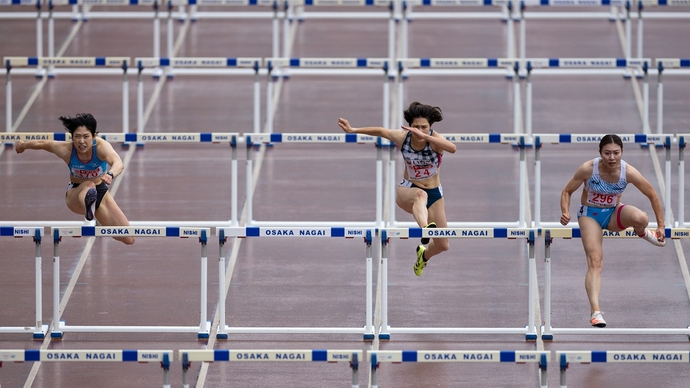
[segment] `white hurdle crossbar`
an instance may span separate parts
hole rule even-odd
[[[540,388],[547,388],[547,366],[551,351],[519,350],[514,351],[502,350],[487,350],[480,351],[456,350],[369,350],[367,354],[371,369],[371,388],[379,388],[376,372],[380,367],[380,363],[473,363],[481,362],[486,363],[509,363],[516,364],[537,363],[540,371]],[[511,380],[512,384],[517,382]]]
[[[219,273],[220,301],[219,320],[217,339],[227,339],[229,334],[300,334],[333,333],[362,334],[365,341],[375,340],[373,321],[373,281],[372,244],[375,232],[369,229],[338,227],[312,227],[294,228],[272,227],[236,227],[234,228],[216,228],[220,246]],[[228,237],[233,238],[253,238],[257,237],[272,238],[344,238],[348,239],[357,238],[363,238],[367,246],[366,251],[366,277],[365,326],[349,328],[345,327],[231,327],[225,324],[225,306],[227,295],[225,291],[225,259],[223,251],[224,243]]]
[[[335,363],[348,362],[352,371],[352,383],[351,388],[359,388],[359,383],[358,374],[359,364],[363,356],[363,350],[293,350],[259,349],[237,350],[192,349],[190,350],[179,350],[178,355],[182,361],[183,377],[183,388],[189,388],[187,373],[191,362],[259,362],[263,363],[270,362],[318,362]]]
[[[117,73],[117,70],[112,68],[120,68],[123,74],[122,91],[122,124],[123,132],[129,132],[129,108],[127,72],[130,61],[129,57],[4,57],[4,62],[6,70],[6,132],[12,132],[12,93],[11,70],[16,67],[57,67],[61,68],[59,72],[65,74],[100,74],[104,73],[108,74]]]
[[[390,340],[391,333],[424,334],[524,334],[526,340],[533,341],[537,339],[535,307],[535,294],[537,285],[536,278],[536,264],[534,250],[534,246],[537,233],[537,229],[521,228],[438,228],[434,229],[420,228],[386,228],[378,230],[381,235],[381,306],[382,319],[379,334],[379,340]],[[490,328],[486,327],[472,328],[434,328],[412,327],[407,328],[391,327],[388,323],[388,280],[387,257],[389,238],[421,238],[423,237],[460,239],[477,238],[492,239],[496,238],[515,239],[527,239],[528,247],[528,322],[525,327],[517,328]]]
[[[551,229],[542,229],[541,232],[545,240],[545,289],[544,324],[541,331],[543,340],[553,340],[553,335],[558,333],[562,334],[611,335],[615,334],[630,335],[641,335],[645,334],[658,335],[687,335],[690,339],[690,326],[683,328],[608,328],[601,330],[594,328],[553,328],[551,322],[551,307],[552,303],[551,292],[552,285],[551,272],[551,254],[550,250],[552,242],[554,238],[561,238],[565,239],[580,238],[580,228],[553,228]],[[631,227],[623,231],[619,232],[603,231],[603,238],[639,238]],[[690,229],[680,228],[674,229],[670,228],[666,228],[666,238],[678,239],[679,238],[690,238]]]
[[[642,57],[643,53],[643,35],[644,27],[643,18],[656,19],[690,19],[690,12],[681,12],[676,10],[669,12],[654,12],[642,13],[645,7],[654,6],[668,7],[679,6],[687,6],[688,2],[685,0],[636,0],[638,15],[628,13],[627,17],[631,19],[637,18],[637,58]],[[626,31],[628,37],[628,41],[630,41],[629,29]],[[628,46],[627,50],[630,50],[630,46]]]
[[[207,319],[207,241],[210,234],[210,228],[160,227],[151,227],[83,226],[81,227],[55,227],[50,229],[54,244],[53,287],[53,326],[51,332],[51,338],[62,338],[65,332],[94,332],[98,333],[105,332],[138,333],[146,332],[165,333],[196,332],[199,339],[209,338],[210,328],[210,323]],[[62,237],[119,237],[157,237],[198,238],[201,245],[201,269],[200,320],[197,326],[67,326],[64,321],[59,321],[60,313],[60,259],[58,249]]]
[[[514,221],[482,222],[466,222],[452,221],[448,222],[448,227],[457,228],[474,226],[491,227],[527,227],[527,190],[528,184],[526,154],[526,150],[529,140],[525,135],[503,134],[481,134],[459,133],[457,134],[444,134],[443,136],[448,140],[456,144],[500,144],[517,145],[520,151],[518,194],[519,199],[518,212],[518,219]],[[409,227],[416,226],[415,222],[400,222],[395,220],[396,200],[395,202],[396,188],[398,183],[392,174],[388,182],[389,186],[389,226],[394,227]],[[389,161],[390,164],[389,171],[395,172],[395,156],[391,155]]]
[[[108,362],[130,362],[139,363],[160,362],[163,372],[163,388],[171,388],[169,373],[170,365],[173,360],[173,350],[80,350],[46,349],[27,350],[21,349],[16,350],[8,349],[0,349],[0,368],[3,362],[12,362],[16,363],[31,362],[94,362],[99,363]]]
[[[649,101],[648,70],[651,65],[651,60],[647,58],[637,59],[613,58],[534,58],[525,60],[527,73],[525,99],[525,133],[532,137],[532,83],[531,78],[533,74],[540,75],[613,75],[626,76],[633,69],[640,69],[644,70],[643,95],[643,133],[649,134]]]
[[[43,227],[34,229],[25,227],[0,226],[0,237],[10,237],[19,238],[32,236],[34,242],[36,246],[35,253],[35,326],[0,327],[0,333],[22,333],[33,332],[33,339],[43,339],[48,331],[48,325],[43,324],[42,313],[43,306],[42,299],[42,265],[41,244],[44,233]],[[3,360],[0,357],[0,362]]]
[[[690,360],[690,351],[669,350],[616,350],[612,351],[600,350],[591,351],[571,350],[569,351],[556,351],[556,355],[560,366],[560,388],[567,388],[566,379],[566,371],[571,363],[587,364],[596,363],[630,363],[634,364],[645,363],[682,363],[687,364]]]
[[[535,189],[534,216],[533,226],[538,227],[560,227],[560,222],[541,222],[541,155],[540,151],[543,144],[587,144],[596,148],[604,135],[600,134],[535,134],[533,138],[535,147],[534,185]],[[625,144],[657,144],[666,146],[666,156],[665,171],[666,187],[664,205],[666,221],[671,219],[670,210],[670,198],[671,161],[670,156],[671,144],[674,140],[670,135],[631,134],[619,134],[621,141]]]
[[[293,134],[267,133],[263,134],[245,134],[244,138],[247,147],[246,170],[246,191],[247,225],[256,226],[297,226],[301,225],[312,226],[317,225],[324,226],[333,225],[374,227],[383,226],[383,165],[381,148],[385,146],[380,138],[367,135],[338,133],[297,133]],[[297,143],[318,145],[326,143],[347,144],[375,144],[377,149],[376,170],[376,212],[374,220],[360,221],[332,221],[320,222],[312,221],[308,222],[302,221],[257,221],[253,219],[253,175],[252,146],[271,143]]]
[[[254,57],[239,57],[235,58],[227,57],[193,58],[183,58],[134,58],[138,69],[137,84],[137,133],[144,133],[144,97],[142,75],[145,68],[151,68],[170,67],[175,68],[175,74],[182,74],[209,75],[219,74],[240,75],[254,75],[254,94],[253,98],[254,126],[253,128],[254,132],[260,132],[260,83],[258,75],[262,62],[262,58]]]

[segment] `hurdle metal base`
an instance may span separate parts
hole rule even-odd
[[[37,340],[40,339],[44,339],[48,331],[49,325],[43,325],[40,327],[0,327],[0,333],[9,333],[13,334],[20,333],[20,334],[25,333],[32,332],[33,338]]]
[[[389,325],[385,331],[382,327],[379,333],[379,340],[384,340],[388,341],[391,337],[391,333],[410,334],[525,334],[525,341],[536,341],[538,337],[536,331],[530,332],[528,331],[527,327],[521,328],[418,328],[420,327],[408,328],[401,327],[399,328],[391,328]]]
[[[598,328],[594,327],[590,328],[554,328],[546,329],[543,325],[541,329],[542,336],[542,340],[552,341],[554,334],[576,334],[580,335],[584,334],[589,335],[686,335],[690,341],[690,325],[686,328]]]
[[[365,328],[351,328],[329,327],[244,327],[231,327],[226,325],[222,330],[219,328],[215,338],[222,339],[227,339],[229,334],[362,334],[364,340],[375,340],[375,332],[366,332]]]
[[[100,333],[188,333],[197,333],[198,339],[208,339],[210,334],[211,322],[207,321],[205,325],[193,326],[71,326],[65,325],[65,321],[60,321],[55,329],[51,331],[50,336],[54,339],[62,339],[65,332],[77,332]],[[201,326],[205,326],[203,330],[199,330]]]

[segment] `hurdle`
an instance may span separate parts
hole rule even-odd
[[[244,134],[247,152],[246,165],[246,196],[247,226],[324,226],[335,225],[366,227],[376,227],[383,226],[383,165],[381,148],[385,146],[380,138],[361,134],[329,133],[301,133],[289,134],[272,133],[268,134]],[[261,144],[273,144],[275,143],[322,144],[326,143],[345,144],[375,144],[377,153],[376,166],[376,175],[375,220],[363,221],[258,221],[253,218],[253,199],[254,195],[253,184],[253,172],[252,147]]]
[[[258,20],[265,19],[272,19],[272,56],[280,56],[279,48],[280,42],[279,20],[285,17],[286,13],[278,8],[278,0],[181,0],[189,6],[189,12],[186,16],[193,21],[200,19],[254,19]],[[271,12],[263,11],[198,11],[198,6],[247,6],[251,8],[271,8]],[[288,6],[286,1],[285,7]]]
[[[284,68],[290,68],[290,75],[321,75],[346,76],[350,75],[357,76],[383,76],[383,122],[382,127],[389,127],[390,116],[389,112],[391,83],[388,75],[390,60],[383,58],[265,58],[264,62],[270,79],[267,83],[267,109],[266,119],[267,127],[265,132],[273,133],[273,83],[277,81],[277,77],[271,77],[272,71],[280,70],[285,77]],[[384,144],[389,143],[384,138]]]
[[[285,13],[283,37],[284,41],[283,50],[283,56],[288,57],[291,50],[288,40],[291,34],[290,25],[294,19],[301,21],[309,19],[318,19],[371,20],[388,20],[388,59],[392,60],[395,56],[396,39],[395,24],[399,20],[400,10],[400,2],[395,0],[288,0],[284,2],[286,7]],[[365,11],[347,12],[343,11],[329,12],[317,12],[313,11],[305,12],[306,8],[321,7],[329,7],[334,6],[353,8],[357,7],[372,8],[380,8],[387,7],[389,11]]]
[[[537,340],[535,305],[534,296],[537,290],[536,273],[536,263],[534,251],[534,245],[537,234],[535,229],[523,228],[438,228],[434,229],[420,228],[384,228],[378,230],[381,234],[381,313],[382,317],[379,335],[379,340],[390,340],[391,334],[397,333],[414,334],[524,334],[527,341]],[[388,245],[391,238],[405,239],[422,237],[435,238],[465,239],[472,238],[492,239],[496,238],[515,239],[526,239],[528,244],[528,322],[525,327],[515,328],[488,328],[484,327],[472,328],[457,328],[391,327],[388,322]]]
[[[42,264],[41,245],[44,232],[43,228],[37,228],[33,229],[24,227],[0,226],[0,237],[10,237],[19,238],[32,236],[33,240],[36,246],[35,251],[35,326],[31,327],[26,326],[8,327],[0,327],[0,333],[26,333],[32,331],[34,339],[43,339],[48,331],[48,325],[43,324],[42,313],[43,306],[42,299]]]
[[[127,70],[130,62],[130,58],[124,57],[4,57],[6,72],[6,133],[13,132],[12,125],[12,91],[11,70],[15,67],[59,67],[58,73],[67,74],[91,75],[92,74],[119,74],[117,68],[121,69],[123,75],[122,88],[123,92],[122,103],[122,120],[123,132],[129,132],[129,106]]]
[[[0,12],[0,20],[8,19],[36,19],[36,57],[43,57],[43,29],[42,18],[44,17],[42,14],[42,4],[40,0],[0,0],[0,6],[31,6],[35,8],[36,12]],[[36,77],[41,77],[42,70],[39,66],[36,73]]]
[[[209,132],[201,133],[160,133],[156,134],[136,133],[99,133],[97,136],[111,143],[134,143],[142,145],[149,143],[185,144],[194,143],[216,144],[229,143],[232,150],[232,158],[230,171],[231,189],[231,216],[230,220],[216,221],[130,221],[131,226],[164,226],[173,224],[181,226],[194,227],[238,226],[238,172],[237,145],[242,139],[239,133]],[[20,140],[26,141],[37,140],[70,141],[72,136],[67,132],[60,133],[42,132],[13,132],[8,134],[0,133],[0,142],[11,143]],[[8,221],[0,220],[0,225],[13,225],[25,227],[64,226],[72,226],[89,225],[84,221]]]
[[[688,351],[670,351],[660,350],[656,351],[640,350],[598,350],[590,351],[573,350],[569,351],[556,351],[556,356],[560,366],[560,388],[567,388],[566,381],[566,372],[570,363],[588,364],[597,363],[631,363],[635,364],[644,363],[683,363],[687,364],[690,359]]]
[[[660,134],[664,133],[663,116],[664,93],[663,82],[663,74],[672,75],[690,75],[690,58],[656,58],[657,70],[657,133]]]
[[[526,19],[607,19],[611,21],[623,20],[625,24],[626,36],[626,52],[624,53],[626,58],[632,58],[630,47],[631,37],[630,16],[631,0],[625,0],[526,0],[528,1],[521,0],[518,15],[520,28],[519,31],[519,57],[523,64],[526,59]],[[588,7],[594,7],[599,6],[606,7],[610,7],[610,11],[606,12],[597,11],[597,12],[568,11],[564,12],[534,12],[524,11],[528,7],[558,7],[560,6],[577,7],[581,6]],[[620,14],[616,7],[625,8],[625,13]]]
[[[596,148],[604,135],[600,134],[535,134],[533,138],[535,147],[534,187],[535,193],[533,226],[538,227],[561,227],[560,222],[541,222],[541,178],[542,172],[540,151],[543,144],[588,144]],[[652,144],[663,145],[666,149],[665,172],[665,179],[668,186],[671,181],[671,146],[674,137],[667,135],[635,134],[618,134],[624,144]],[[667,185],[664,202],[665,220],[671,220],[670,207],[671,195],[670,190]],[[656,222],[650,222],[650,225],[656,225]]]
[[[406,22],[402,24],[402,58],[408,57],[408,35],[409,23],[415,20],[495,20],[501,20],[506,22],[507,43],[506,48],[506,55],[509,59],[515,57],[513,44],[514,36],[514,23],[512,15],[514,4],[517,4],[511,0],[412,0],[404,2],[403,11],[403,19]],[[481,12],[479,11],[467,11],[463,12],[445,11],[436,12],[432,11],[419,12],[415,13],[413,10],[414,6],[420,6],[423,8],[444,8],[448,6],[455,7],[482,7],[486,9],[491,7],[495,8],[500,7],[500,11]]]
[[[518,351],[499,350],[479,351],[424,350],[368,350],[367,354],[371,368],[371,388],[378,388],[376,371],[381,367],[379,363],[479,363],[509,363],[518,364],[537,363],[539,370],[539,387],[547,388],[547,366],[551,351],[532,351],[528,350]]]
[[[519,61],[515,59],[503,58],[405,58],[397,61],[398,69],[398,77],[396,81],[398,88],[398,112],[397,122],[403,124],[404,79],[417,75],[424,76],[437,75],[460,76],[495,75],[505,76],[505,68],[512,68],[516,75],[519,70]],[[446,139],[456,144],[478,144],[495,143],[516,145],[520,149],[519,186],[519,213],[517,221],[481,223],[487,227],[526,227],[525,197],[527,181],[527,171],[525,155],[525,149],[528,145],[528,138],[521,134],[520,123],[521,112],[520,103],[520,86],[518,77],[513,77],[513,134],[482,134],[472,133],[444,134]],[[389,202],[390,226],[413,226],[412,222],[396,222],[395,217],[396,202],[395,198],[396,188],[398,183],[395,178],[396,164],[396,148],[390,148],[389,163],[390,176],[388,181],[390,198]],[[448,227],[458,227],[477,226],[478,222],[449,222]]]
[[[684,6],[688,5],[687,1],[679,0],[637,0],[637,13],[630,14],[628,11],[628,18],[637,19],[637,57],[640,58],[643,54],[643,44],[644,18],[653,19],[690,19],[690,12],[668,11],[670,12],[653,12],[643,13],[644,7],[663,7]],[[628,38],[628,53],[630,53],[630,34],[629,27],[626,31]]]
[[[175,74],[210,75],[254,75],[254,119],[253,130],[259,133],[260,125],[260,83],[258,75],[262,60],[261,58],[252,58],[248,57],[238,58],[212,57],[208,58],[135,58],[135,62],[138,70],[137,83],[137,133],[144,133],[144,88],[142,78],[142,74],[145,68],[171,67],[175,67]]]
[[[359,383],[358,376],[359,360],[362,360],[363,350],[278,350],[270,349],[230,350],[208,349],[204,350],[194,349],[189,350],[179,350],[178,355],[182,361],[183,377],[183,388],[189,388],[188,378],[187,374],[190,362],[259,362],[263,363],[278,362],[315,362],[338,363],[348,362],[352,371],[352,388],[359,388]]]
[[[645,134],[650,133],[649,126],[649,113],[648,70],[651,64],[651,60],[647,58],[637,59],[613,58],[543,58],[539,59],[527,59],[526,66],[527,73],[526,77],[525,110],[525,131],[527,135],[532,136],[532,113],[533,107],[532,98],[533,90],[531,78],[533,74],[540,75],[613,75],[626,76],[630,69],[640,68],[644,70],[643,93],[643,118],[642,129]]]
[[[235,227],[233,228],[216,228],[216,233],[219,239],[219,286],[220,304],[217,338],[222,339],[227,339],[229,334],[308,334],[329,333],[362,334],[365,341],[375,340],[373,321],[373,279],[372,244],[375,232],[369,229],[341,227],[311,227],[295,228],[273,227]],[[363,238],[366,245],[366,280],[365,323],[363,327],[231,327],[225,324],[225,306],[227,295],[225,288],[225,257],[223,253],[223,247],[228,237],[243,238],[253,238],[257,237],[270,238],[343,238],[348,239]]]
[[[51,349],[24,350],[0,349],[0,368],[3,361],[16,363],[31,362],[66,362],[70,363],[79,362],[104,363],[105,362],[130,362],[139,363],[160,362],[163,373],[163,388],[170,388],[170,373],[169,375],[170,364],[173,360],[173,350],[73,350]]]
[[[51,338],[62,338],[65,332],[84,332],[101,333],[105,332],[136,333],[150,332],[159,333],[185,333],[196,332],[199,339],[209,339],[210,323],[207,319],[207,241],[211,228],[159,227],[121,227],[83,226],[81,227],[50,227],[54,245],[53,270],[53,326],[51,332]],[[139,237],[171,237],[184,238],[197,237],[201,245],[201,269],[200,320],[197,326],[70,326],[59,320],[61,315],[60,308],[60,268],[59,245],[63,237],[118,237],[116,236]]]
[[[590,328],[553,328],[551,322],[551,307],[552,303],[551,292],[552,287],[551,270],[551,254],[550,250],[552,242],[554,238],[561,238],[565,239],[580,238],[580,228],[553,228],[551,229],[542,229],[545,241],[545,292],[544,323],[541,331],[543,340],[552,341],[554,334],[559,334],[618,335],[675,335],[687,335],[690,340],[690,326],[683,328],[607,328],[602,330],[598,330]],[[632,228],[619,232],[604,231],[603,238],[639,238]],[[678,228],[666,228],[666,238],[677,239],[690,237],[690,229]]]
[[[687,143],[685,138],[690,138],[690,134],[681,134],[676,136],[679,149],[678,176],[678,216],[674,226],[681,227],[686,227],[685,216],[685,174],[684,151]]]

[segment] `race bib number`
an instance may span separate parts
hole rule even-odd
[[[590,203],[594,205],[607,206],[612,206],[616,205],[617,195],[611,194],[606,194],[590,193],[588,198]]]

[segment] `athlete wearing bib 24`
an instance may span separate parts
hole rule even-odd
[[[337,123],[346,133],[357,133],[386,138],[394,143],[401,151],[405,164],[403,179],[397,189],[396,202],[399,207],[412,215],[419,226],[425,228],[447,228],[443,192],[440,179],[440,169],[443,152],[456,152],[456,146],[431,128],[434,123],[443,120],[441,108],[414,102],[404,111],[404,117],[409,126],[402,126],[402,130],[389,129],[378,127],[353,128],[346,119],[340,118]],[[420,277],[430,258],[449,249],[449,242],[447,238],[422,238],[422,245],[418,245],[414,271]]]
[[[603,257],[603,228],[615,232],[632,227],[637,235],[656,246],[665,246],[665,228],[662,204],[654,188],[634,167],[622,160],[623,144],[618,135],[607,135],[602,138],[599,147],[600,157],[587,161],[579,167],[562,192],[561,197],[561,206],[562,214],[560,219],[561,225],[567,225],[572,218],[569,212],[571,195],[584,183],[580,206],[577,217],[588,266],[585,282],[585,288],[589,299],[591,310],[590,322],[592,326],[605,327],[606,323],[603,318],[599,304],[599,296],[601,288],[601,277]],[[634,184],[649,200],[657,220],[657,230],[647,230],[648,222],[648,215],[636,207],[621,203],[621,196],[628,183]]]
[[[15,147],[16,153],[22,153],[28,149],[40,149],[53,153],[67,164],[70,172],[70,179],[65,196],[67,205],[70,210],[78,214],[84,214],[86,221],[91,221],[94,217],[102,226],[129,226],[128,220],[108,191],[113,179],[123,172],[124,166],[121,159],[110,143],[96,136],[97,132],[97,122],[91,114],[85,113],[72,118],[66,117],[59,118],[65,128],[72,136],[72,140],[67,142],[42,140],[34,141],[17,141]],[[116,237],[115,239],[132,245],[136,239],[132,237]]]

